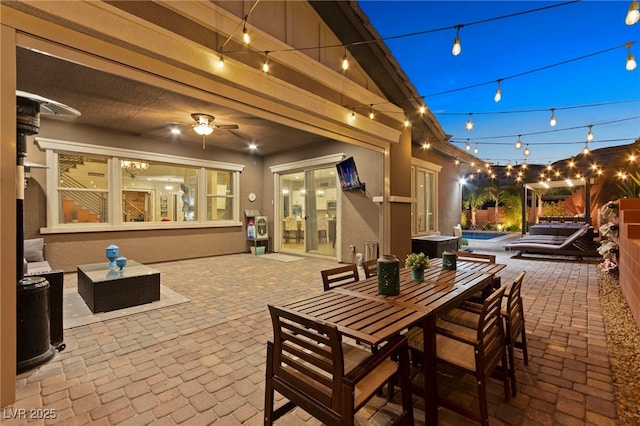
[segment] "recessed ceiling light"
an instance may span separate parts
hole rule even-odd
[[[253,143],[249,144],[249,149],[251,150],[255,150],[257,149],[257,145]]]

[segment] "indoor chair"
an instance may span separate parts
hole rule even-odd
[[[321,271],[324,289],[326,291],[336,287],[350,283],[359,281],[359,272],[356,264],[348,264],[348,265]]]
[[[503,323],[500,314],[501,302],[506,288],[501,287],[490,294],[485,300],[474,328],[470,328],[443,320],[436,320],[436,361],[450,367],[475,376],[477,385],[479,404],[479,413],[454,401],[438,396],[438,404],[487,425],[489,417],[487,404],[486,383],[493,373],[499,375],[503,385],[505,401],[510,399],[509,380]],[[423,332],[420,328],[412,328],[408,334],[409,345],[412,353],[422,355],[424,351]]]
[[[413,412],[408,360],[407,337],[399,335],[394,337],[375,353],[342,342],[342,336],[335,325],[290,310],[269,305],[275,338],[267,343],[267,353],[264,424],[269,425],[297,406],[325,424],[330,425],[353,425],[355,413],[386,383],[396,374],[400,379],[402,399],[402,412],[395,423],[413,424]],[[274,404],[274,391],[284,396],[288,401],[275,410]],[[392,355],[397,355],[398,363],[391,360]]]

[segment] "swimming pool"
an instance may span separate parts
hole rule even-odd
[[[467,239],[482,240],[487,240],[510,234],[508,232],[486,231],[462,231],[462,237]]]

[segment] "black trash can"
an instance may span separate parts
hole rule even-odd
[[[17,302],[17,374],[24,372],[47,362],[55,356],[55,348],[51,345],[50,338],[49,303],[49,283],[44,277],[26,277],[18,282],[16,298]]]

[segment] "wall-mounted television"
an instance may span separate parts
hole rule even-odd
[[[365,190],[365,183],[360,181],[355,162],[352,156],[336,164],[340,186],[342,190],[346,190],[359,189],[363,191]]]

